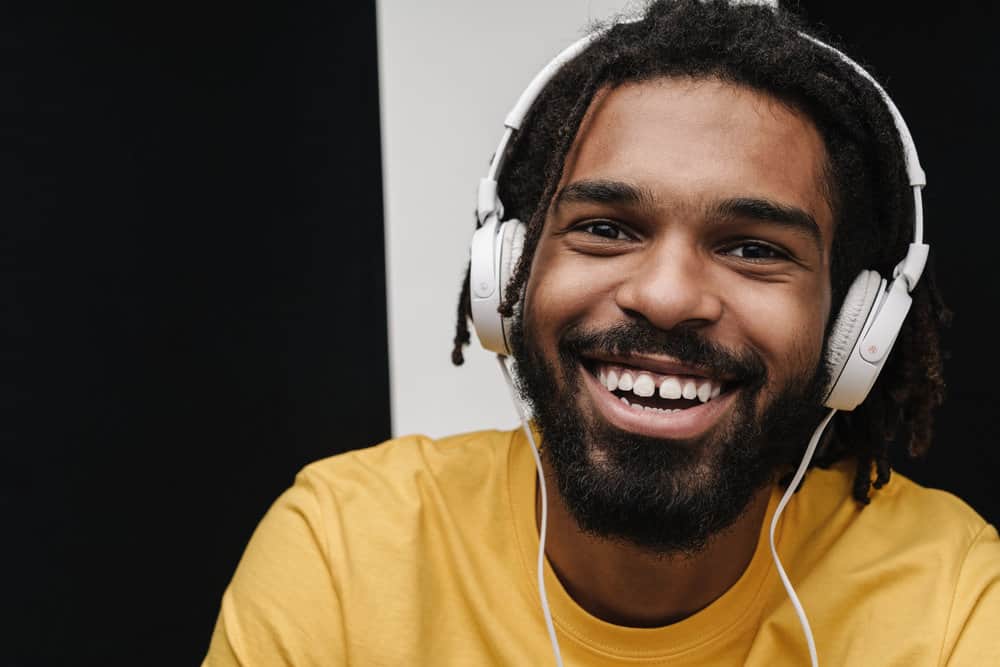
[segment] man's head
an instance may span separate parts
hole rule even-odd
[[[823,188],[826,152],[817,131],[803,115],[760,92],[713,78],[670,77],[625,84],[596,94],[566,159],[560,184],[542,226],[512,343],[524,393],[532,404],[562,496],[583,528],[659,551],[694,551],[738,516],[776,469],[807,437],[818,415],[799,406],[817,406],[824,379],[819,357],[829,306],[829,258],[833,229],[832,212]]]
[[[635,509],[674,508],[686,497],[694,509],[718,505],[736,507],[803,446],[825,381],[821,359],[825,334],[850,282],[863,267],[890,274],[911,236],[910,211],[898,137],[878,93],[837,58],[799,36],[796,25],[765,8],[694,2],[653,3],[642,21],[613,27],[557,75],[540,97],[510,153],[499,190],[510,215],[528,221],[524,255],[507,292],[503,312],[521,311],[513,345],[526,392],[533,405],[564,495],[592,498],[599,488],[636,501]],[[873,460],[877,465],[876,486],[888,478],[886,445],[901,424],[913,451],[927,446],[931,409],[941,398],[936,321],[942,309],[927,286],[916,292],[913,314],[870,401],[841,421],[825,455],[828,462],[852,452],[858,459],[857,498],[867,499]],[[664,381],[719,387],[720,396],[665,420],[613,403],[629,390],[606,391],[598,382],[625,374],[650,376],[660,392]],[[714,531],[736,516],[719,515],[700,528]],[[677,403],[641,399],[652,407],[676,407]],[[456,344],[465,341],[463,309]],[[646,491],[624,482],[647,479]],[[922,372],[924,389],[912,384]]]

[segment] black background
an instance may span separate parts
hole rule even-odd
[[[51,5],[23,3],[22,14],[0,23],[7,52],[3,82],[5,157],[3,229],[5,361],[2,469],[3,509],[0,665],[193,665],[204,655],[224,586],[259,518],[305,463],[390,436],[374,5],[370,3],[270,3],[265,7],[136,3],[105,6],[88,3]]]
[[[374,5],[367,2],[309,2],[290,5],[26,3],[0,20],[3,208],[0,212],[3,326],[0,441],[0,665],[196,664],[205,651],[222,592],[258,519],[304,463],[389,436],[377,78]],[[991,387],[1000,370],[992,352],[993,260],[999,240],[992,201],[997,141],[996,52],[991,31],[997,17],[991,3],[951,2],[924,9],[909,3],[801,3],[885,83],[909,122],[928,173],[927,234],[955,323],[948,337],[950,398],[940,415],[937,443],[926,461],[899,465],[919,481],[956,491],[996,524],[1000,505],[991,483],[1000,469]]]
[[[956,492],[995,525],[1000,523],[1000,495],[995,484],[1000,472],[1000,421],[993,403],[995,378],[1000,377],[1000,364],[992,349],[995,339],[993,303],[1000,281],[992,271],[1000,237],[1000,227],[994,221],[994,165],[1000,146],[1000,100],[994,83],[1000,59],[991,28],[999,17],[994,3],[961,0],[924,7],[918,3],[800,2],[797,7],[811,20],[842,41],[849,52],[883,84],[902,113],[915,140],[929,185],[924,189],[925,234],[944,298],[956,317],[946,337],[948,396],[938,415],[934,446],[925,458],[915,462],[896,455],[894,463],[899,470],[922,483]]]

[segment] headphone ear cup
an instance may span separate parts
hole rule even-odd
[[[511,219],[503,223],[500,234],[501,243],[498,267],[498,282],[500,293],[500,301],[502,302],[506,295],[507,288],[519,263],[523,250],[526,233],[526,225],[515,219]],[[512,324],[512,318],[501,318],[505,348],[510,351],[510,331]]]
[[[876,271],[866,270],[859,273],[849,289],[827,341],[825,356],[825,363],[829,373],[829,385],[827,389],[827,399],[834,392],[846,364],[855,346],[863,331],[864,326],[879,295],[884,289],[884,281]]]
[[[484,349],[503,355],[509,355],[509,324],[498,311],[508,284],[519,259],[524,244],[525,226],[515,219],[500,223],[495,216],[490,216],[484,224],[474,232],[470,248],[470,271],[469,276],[471,317],[476,334]]]

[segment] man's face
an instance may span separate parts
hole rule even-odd
[[[819,362],[830,303],[829,260],[834,223],[824,188],[825,146],[807,117],[764,94],[716,79],[663,79],[625,85],[595,97],[570,152],[535,253],[514,344],[522,388],[532,405],[564,501],[584,530],[660,552],[698,550],[710,536],[732,524],[792,451],[800,452],[816,420],[825,378]]]

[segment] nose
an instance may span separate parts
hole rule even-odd
[[[623,277],[615,296],[618,307],[629,316],[643,318],[659,329],[668,330],[678,327],[706,327],[719,320],[723,312],[723,299],[720,287],[712,280],[711,259],[683,242],[664,240],[648,249]]]

